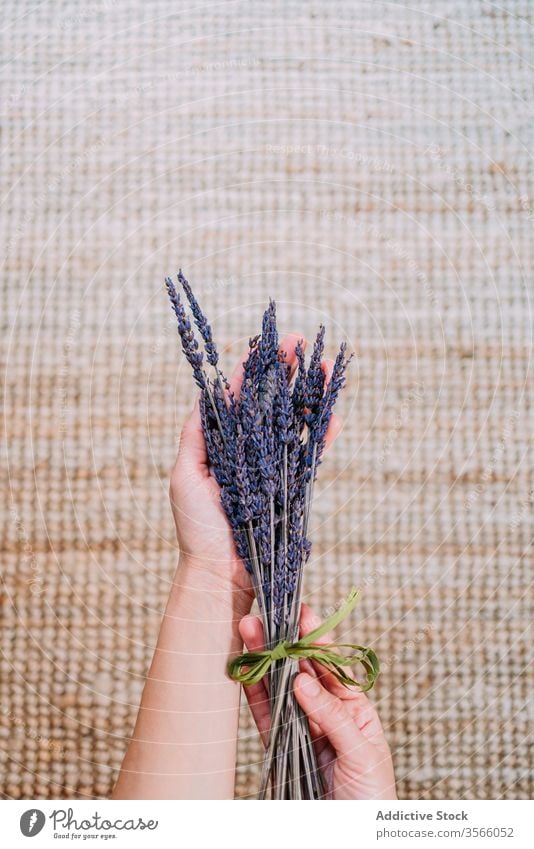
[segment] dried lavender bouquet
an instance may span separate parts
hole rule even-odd
[[[303,573],[311,548],[308,531],[314,484],[325,446],[325,437],[337,397],[344,384],[346,368],[351,358],[342,342],[327,385],[321,363],[324,346],[324,326],[319,329],[307,367],[302,342],[296,345],[297,368],[293,380],[290,368],[279,351],[275,303],[271,300],[263,318],[261,334],[250,340],[239,397],[234,396],[219,365],[219,356],[209,324],[181,270],[178,276],[203,345],[198,343],[183,301],[169,277],[165,283],[177,318],[182,347],[200,390],[200,411],[209,460],[221,492],[221,502],[232,529],[237,551],[249,573],[263,622],[266,652],[242,655],[231,666],[233,676],[247,685],[267,674],[271,713],[271,729],[261,777],[259,798],[288,799],[318,799],[324,795],[307,720],[293,696],[292,680],[298,669],[298,658],[311,655],[310,641],[298,642]],[[350,646],[357,653],[348,660],[360,663],[365,673],[364,689],[371,687],[379,671],[375,653],[361,646]],[[326,647],[318,661],[333,669],[343,683],[357,684],[341,669],[340,656]],[[343,616],[358,598],[353,592]]]

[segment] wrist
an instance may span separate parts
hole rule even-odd
[[[179,602],[181,606],[185,604],[194,618],[195,611],[204,616],[212,614],[217,618],[228,620],[229,615],[238,622],[241,618],[249,613],[254,599],[252,587],[238,586],[230,577],[226,578],[215,573],[206,566],[206,562],[189,554],[181,554],[173,581],[169,601],[172,607]],[[228,573],[231,574],[233,564],[229,564]],[[244,568],[240,562],[237,567]]]

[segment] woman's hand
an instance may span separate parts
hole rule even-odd
[[[242,649],[242,638],[238,630],[238,622],[250,609],[253,593],[247,573],[236,551],[231,530],[219,501],[219,488],[210,470],[197,403],[183,428],[178,456],[172,477],[170,492],[180,551],[180,563],[164,616],[155,653],[145,686],[136,725],[114,793],[114,798],[233,799],[240,687],[227,676],[228,658],[236,655]],[[280,343],[288,362],[295,366],[295,346],[300,337],[293,333]],[[242,380],[242,364],[232,374],[231,389],[237,396]],[[330,442],[339,430],[339,419],[334,419],[327,436]],[[332,363],[327,361],[322,364],[328,380],[331,373]]]
[[[188,575],[195,574],[201,579],[206,590],[212,590],[218,593],[229,591],[239,594],[239,609],[242,615],[250,609],[253,599],[253,593],[250,579],[236,550],[231,529],[220,502],[220,490],[209,465],[202,429],[198,400],[193,410],[183,426],[177,460],[171,477],[170,496],[181,555],[186,562]],[[290,334],[282,340],[280,347],[293,371],[297,363],[295,347],[302,336],[298,334]],[[235,395],[239,394],[243,373],[243,362],[249,354],[247,349],[230,378],[230,389]],[[339,416],[333,415],[326,438],[327,445],[331,443],[341,428]],[[328,381],[331,375],[333,360],[324,360],[322,366]]]
[[[308,719],[315,746],[317,759],[326,789],[326,798],[339,800],[360,799],[396,799],[395,779],[390,751],[377,712],[365,694],[357,690],[344,687],[333,675],[318,664],[305,661],[301,663],[301,671],[296,677],[294,683],[295,696]],[[269,699],[264,681],[244,688],[254,718],[264,744],[268,737],[270,722]],[[249,651],[263,650],[263,632],[261,620],[254,616],[246,616],[240,623],[240,632]],[[300,624],[302,636],[316,628],[321,621],[307,606],[303,605]],[[331,636],[324,636],[318,643],[332,642]]]

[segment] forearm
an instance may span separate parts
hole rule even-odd
[[[189,560],[181,560],[162,623],[156,649],[144,690],[134,734],[126,754],[113,798],[225,799],[233,797],[240,688],[225,675],[228,659],[241,650],[242,642],[238,633],[238,621],[249,610],[250,602],[246,595],[230,588],[210,587],[209,575],[197,571]]]

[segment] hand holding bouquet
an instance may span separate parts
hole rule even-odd
[[[220,368],[218,354],[209,325],[186,279],[178,274],[204,347],[202,351],[184,306],[171,280],[166,283],[177,318],[182,347],[200,390],[199,410],[210,469],[219,488],[221,504],[233,531],[235,549],[249,577],[260,611],[265,647],[261,652],[250,652],[232,661],[229,668],[232,676],[248,685],[255,685],[266,676],[270,713],[270,726],[259,797],[264,799],[270,786],[273,799],[323,798],[324,793],[308,723],[293,693],[292,682],[303,657],[328,670],[340,684],[370,689],[379,673],[375,653],[361,646],[345,646],[352,651],[350,658],[342,658],[334,645],[320,646],[322,633],[349,614],[357,599],[355,591],[333,617],[307,637],[299,639],[303,571],[311,549],[308,530],[313,488],[328,437],[334,406],[345,379],[345,371],[350,360],[342,343],[328,379],[322,366],[324,327],[319,328],[308,367],[305,363],[303,341],[298,340],[291,358],[279,347],[275,305],[272,300],[264,315],[261,335],[251,339],[241,378],[230,383]],[[357,683],[344,668],[346,662],[359,663],[364,673],[363,681]]]

